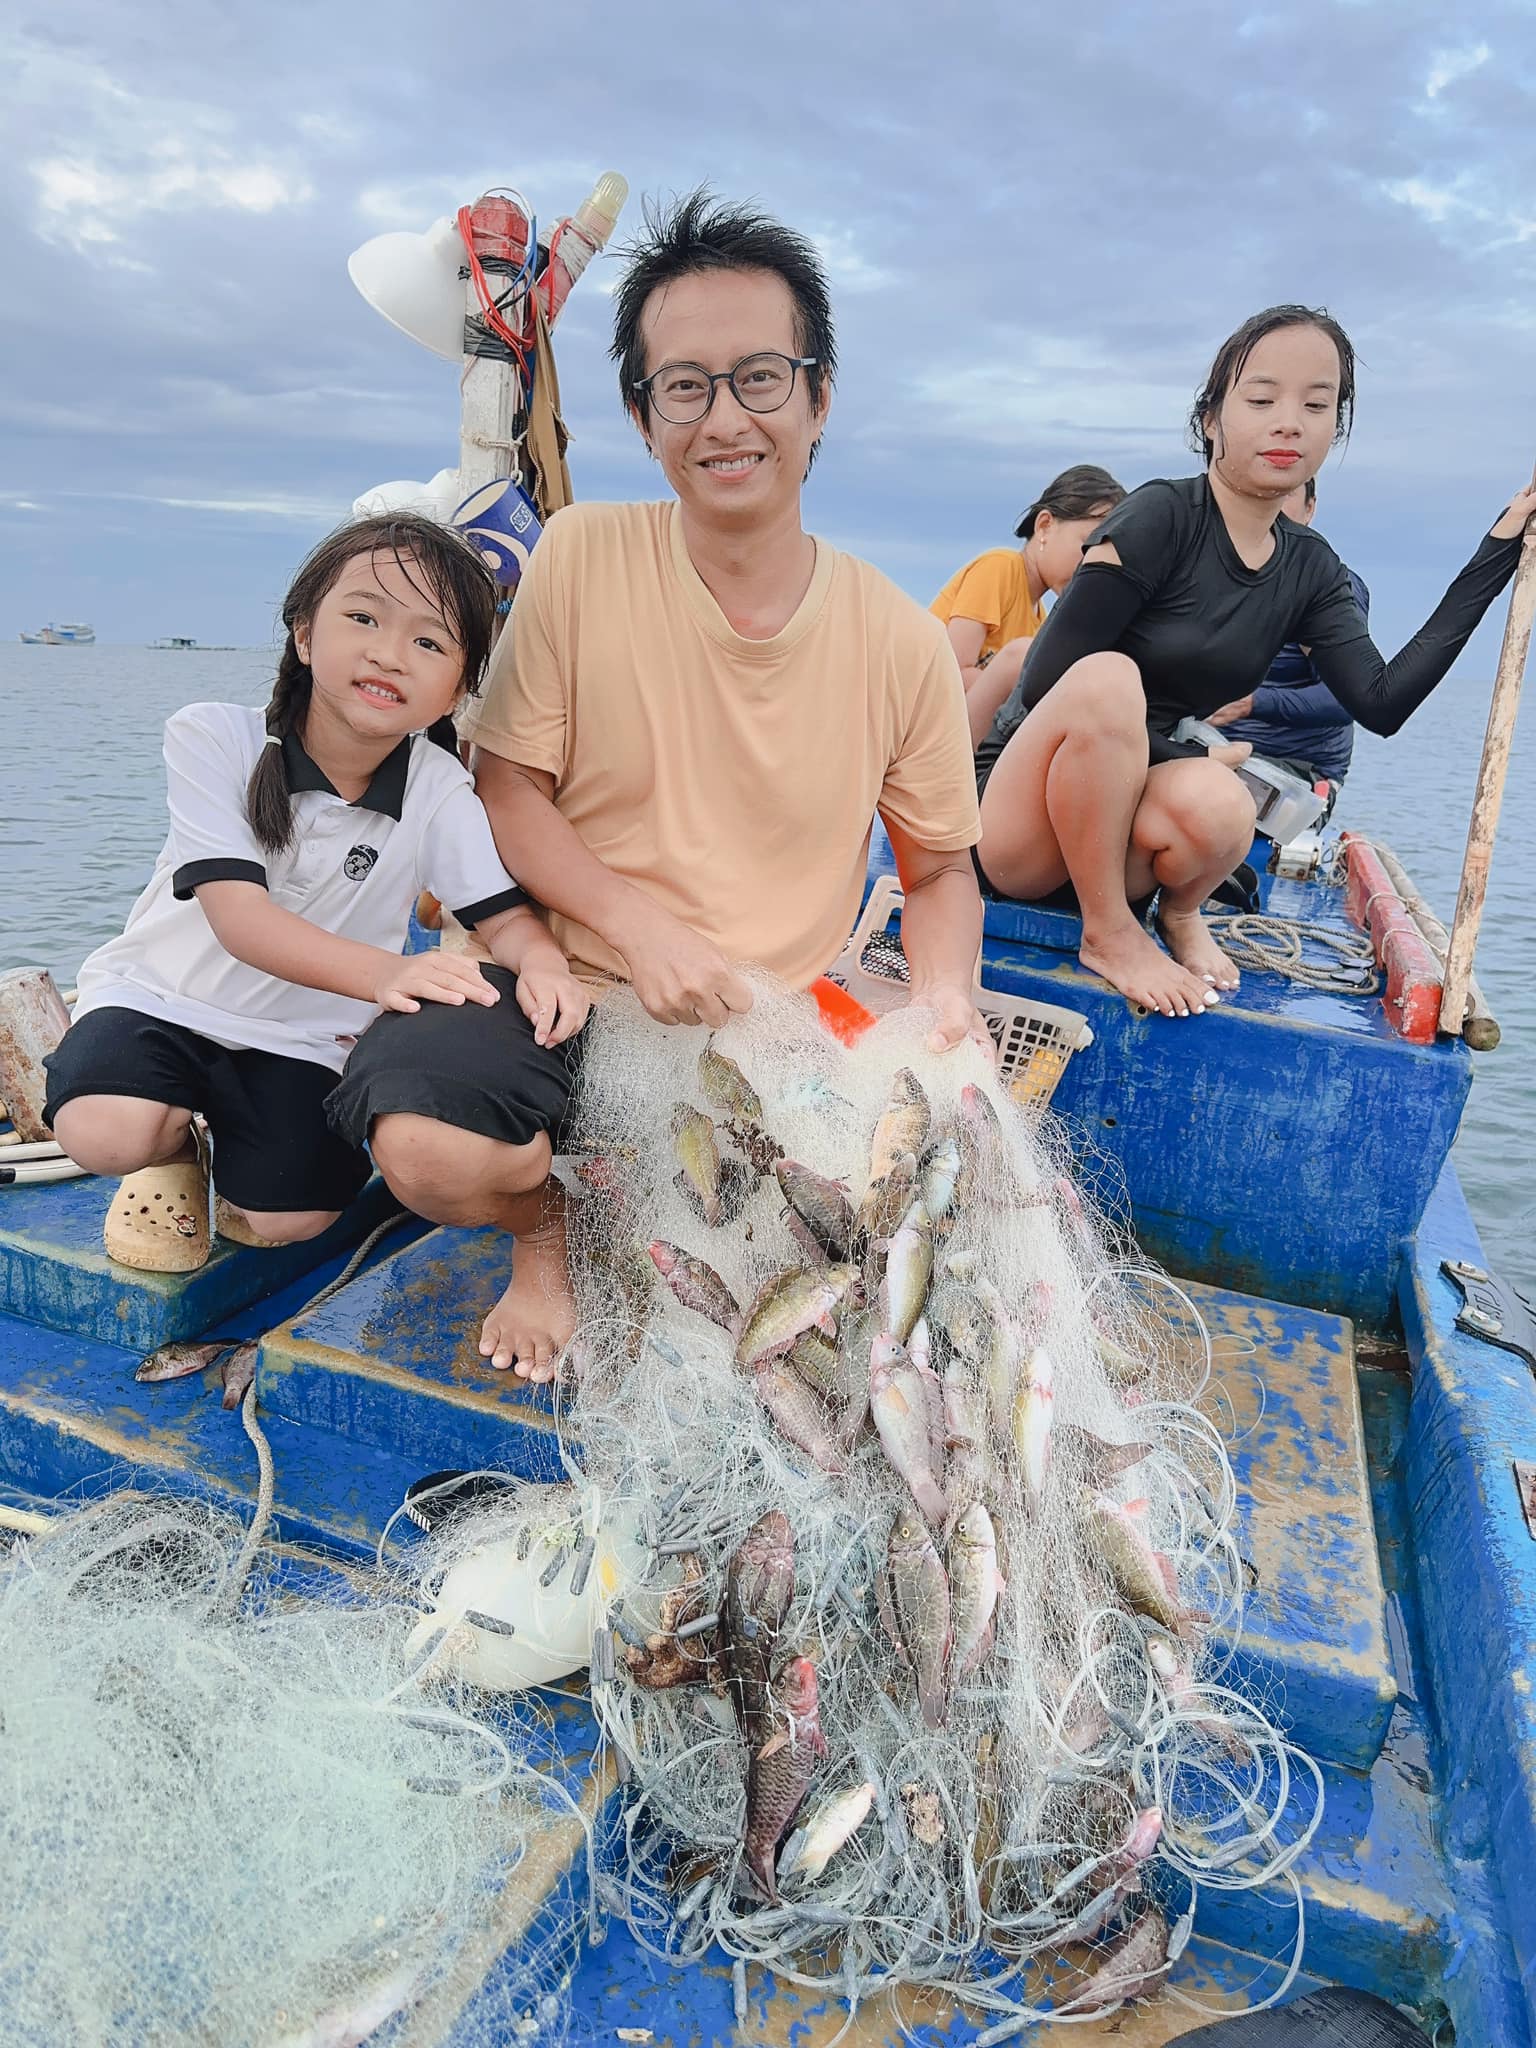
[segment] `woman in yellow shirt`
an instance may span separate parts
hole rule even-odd
[[[1042,602],[1045,592],[1060,593],[1074,574],[1089,535],[1127,493],[1105,469],[1084,463],[1058,475],[1022,515],[1015,532],[1023,547],[989,549],[957,571],[929,607],[944,623],[962,669],[973,747],[987,734],[998,709],[1013,691],[1031,640],[1045,620]]]

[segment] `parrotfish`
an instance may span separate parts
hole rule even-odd
[[[806,1453],[820,1469],[839,1477],[847,1468],[837,1441],[839,1427],[821,1397],[783,1360],[769,1359],[753,1369],[753,1384],[759,1400],[784,1438]]]
[[[1105,1953],[1097,1968],[1075,1995],[1055,2008],[1062,2014],[1104,2009],[1145,1995],[1156,1986],[1168,1968],[1170,1932],[1166,1918],[1158,1908],[1151,1908],[1137,1919],[1127,1934]]]
[[[910,1207],[916,1190],[917,1165],[915,1154],[908,1152],[899,1156],[880,1178],[871,1182],[860,1203],[855,1221],[854,1248],[863,1256],[886,1243]]]
[[[911,1154],[915,1162],[926,1146],[931,1120],[930,1104],[921,1085],[912,1069],[901,1067],[894,1076],[890,1095],[875,1128],[871,1144],[871,1159],[868,1179],[871,1186],[882,1181],[904,1155]]]
[[[707,1115],[688,1104],[680,1102],[674,1105],[672,1120],[674,1151],[680,1170],[677,1181],[680,1190],[705,1223],[718,1228],[725,1219],[721,1180],[721,1161],[712,1121]]]
[[[741,1309],[718,1273],[706,1262],[663,1240],[655,1240],[648,1247],[649,1257],[680,1303],[732,1333],[740,1329]]]
[[[858,1270],[848,1263],[818,1269],[790,1268],[772,1277],[761,1288],[746,1315],[736,1349],[736,1363],[747,1370],[788,1350],[803,1332],[815,1327],[832,1339],[836,1334],[835,1312],[848,1300],[859,1280]]]
[[[1189,1641],[1196,1623],[1207,1618],[1199,1611],[1186,1607],[1169,1581],[1171,1575],[1149,1543],[1137,1511],[1144,1515],[1145,1501],[1128,1508],[1101,1494],[1092,1500],[1086,1511],[1086,1526],[1119,1592],[1133,1612],[1146,1615],[1182,1641]]]
[[[253,1382],[260,1340],[250,1340],[238,1346],[224,1361],[220,1371],[223,1390],[221,1406],[228,1412],[240,1408],[246,1393]]]
[[[960,1146],[954,1136],[948,1136],[933,1143],[919,1161],[920,1198],[926,1211],[936,1227],[948,1216],[953,1203],[962,1165]]]
[[[850,1258],[855,1218],[846,1187],[793,1160],[779,1159],[773,1170],[790,1210],[828,1261],[843,1262]]]

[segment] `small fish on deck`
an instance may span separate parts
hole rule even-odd
[[[134,1379],[141,1384],[155,1384],[171,1381],[207,1371],[234,1347],[229,1340],[215,1342],[176,1342],[164,1345],[144,1358],[135,1370]]]
[[[249,1340],[237,1347],[224,1362],[221,1368],[223,1392],[221,1405],[226,1412],[238,1409],[253,1381],[256,1368],[259,1345],[258,1340]]]

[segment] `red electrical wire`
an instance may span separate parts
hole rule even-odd
[[[457,224],[465,248],[470,275],[486,326],[512,353],[526,386],[530,375],[527,351],[531,344],[531,334],[520,334],[509,325],[495,299],[474,246],[472,207],[465,206],[458,209]]]

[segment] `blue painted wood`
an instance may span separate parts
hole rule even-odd
[[[294,1279],[323,1265],[335,1252],[354,1244],[399,1207],[376,1176],[342,1217],[319,1239],[268,1250],[236,1246],[216,1237],[208,1263],[190,1275],[141,1272],[111,1262],[102,1247],[102,1223],[118,1182],[99,1178],[5,1190],[0,1196],[0,1312],[34,1324],[148,1352],[166,1343],[200,1335],[233,1312],[276,1293]]]
[[[1521,1359],[1453,1329],[1460,1297],[1438,1268],[1445,1257],[1485,1263],[1477,1233],[1454,1174],[1447,1170],[1430,1205],[1402,1281],[1402,1314],[1415,1372],[1404,1454],[1406,1489],[1429,1689],[1440,1748],[1447,1848],[1486,1883],[1508,1934],[1527,2027],[1536,2034],[1536,1546],[1516,1494],[1512,1460],[1536,1461],[1536,1383]]]
[[[1173,1270],[1248,1292],[1347,1314],[1374,1331],[1392,1328],[1402,1244],[1415,1230],[1453,1142],[1471,1080],[1471,1057],[1459,1040],[1409,1047],[1389,1029],[1380,1000],[1320,994],[1266,973],[1246,972],[1240,991],[1204,1017],[1168,1020],[1132,1005],[1077,963],[1080,919],[1034,906],[988,901],[982,966],[987,987],[1072,1008],[1088,1017],[1096,1042],[1072,1059],[1051,1103],[1091,1177],[1094,1161],[1106,1159],[1125,1190],[1138,1240],[1149,1254]],[[1264,877],[1260,888],[1266,910],[1348,929],[1340,890]],[[889,871],[889,855],[876,842],[870,872]]]
[[[319,1309],[273,1330],[264,1342],[258,1365],[258,1392],[264,1410],[384,1449],[409,1451],[423,1470],[491,1466],[537,1480],[563,1477],[550,1388],[533,1388],[510,1371],[498,1371],[479,1356],[477,1345],[483,1317],[507,1283],[509,1242],[504,1231],[436,1229],[378,1265]]]

